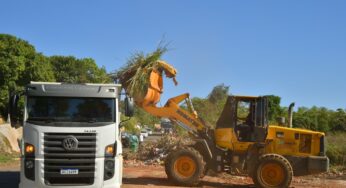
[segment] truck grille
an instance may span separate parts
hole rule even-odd
[[[44,156],[44,180],[47,185],[91,185],[94,183],[95,171],[96,140],[96,133],[44,133],[44,142],[43,146]],[[75,137],[78,141],[78,147],[72,150],[68,150],[63,147],[63,140],[69,137]],[[61,172],[62,169],[78,169],[78,174],[66,174],[62,175]]]

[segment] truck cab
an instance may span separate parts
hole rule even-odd
[[[121,85],[115,84],[71,84],[57,83],[31,82],[25,89],[23,94],[24,100],[24,115],[22,123],[23,129],[23,137],[21,143],[21,157],[20,188],[48,188],[50,187],[59,188],[73,187],[78,188],[95,188],[120,187],[122,183],[122,147],[119,129],[120,117],[119,106]],[[19,95],[13,95],[10,100],[11,124],[14,126],[18,124],[17,107]],[[125,114],[130,117],[132,108],[129,100],[125,100]]]

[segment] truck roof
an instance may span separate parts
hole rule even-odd
[[[74,84],[59,82],[38,82],[32,81],[31,80],[30,85],[60,85],[64,84],[75,85],[84,85],[99,86],[106,86],[121,87],[121,84],[107,83],[109,84],[99,83],[86,83]]]
[[[88,83],[78,84],[74,84],[54,82],[32,82],[26,86],[26,94],[29,96],[40,96],[44,97],[44,96],[67,97],[84,97],[105,98],[117,98],[121,90],[121,85],[119,84]]]

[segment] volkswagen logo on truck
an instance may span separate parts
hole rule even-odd
[[[74,150],[76,150],[78,147],[78,142],[77,138],[74,137],[74,136],[70,136],[66,138],[62,141],[62,144],[64,149],[69,151]]]

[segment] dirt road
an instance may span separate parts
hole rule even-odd
[[[149,188],[166,187],[177,187],[167,181],[163,166],[145,166],[143,167],[128,167],[124,169],[123,188],[128,188],[145,187]],[[238,177],[227,175],[217,177],[205,176],[202,181],[199,187],[210,188],[222,187],[235,188],[242,188],[255,187],[251,179],[247,177]],[[346,176],[330,179],[325,178],[325,179],[318,178],[311,176],[306,177],[294,177],[291,187],[300,188],[306,188],[310,187],[319,188],[339,188],[346,187]]]
[[[139,187],[150,188],[170,188],[179,187],[170,183],[167,179],[162,166],[139,166],[135,167],[125,167],[124,169],[123,188],[135,188]],[[243,188],[254,187],[251,179],[246,177],[237,177],[225,175],[220,177],[214,177],[208,176],[204,177],[199,187],[210,188],[222,187],[235,188]],[[339,188],[346,187],[346,176],[342,176],[333,179],[312,177],[308,176],[303,178],[294,178],[292,185],[292,187],[299,188],[306,188],[310,187],[317,188]],[[17,188],[19,181],[19,166],[17,162],[12,164],[0,166],[0,187],[7,188]]]

